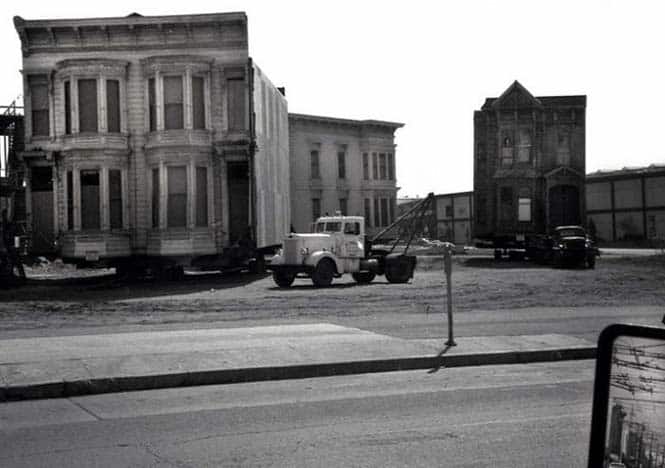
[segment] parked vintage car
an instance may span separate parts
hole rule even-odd
[[[595,268],[596,257],[600,254],[592,239],[588,236],[586,230],[581,226],[571,225],[556,227],[552,235],[539,237],[527,246],[526,253],[527,257],[540,263],[551,263],[557,267],[582,265],[591,269]]]

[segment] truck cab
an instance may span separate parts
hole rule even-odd
[[[363,217],[337,215],[320,217],[312,224],[312,233],[290,233],[283,241],[281,251],[271,259],[268,267],[273,273],[273,279],[278,286],[284,288],[289,287],[298,275],[308,276],[316,287],[328,287],[334,278],[338,278],[349,272],[358,284],[369,284],[376,276],[385,274],[390,283],[404,283],[413,277],[416,261],[416,257],[402,254],[394,254],[381,250],[372,250],[370,241],[365,239],[365,223]]]
[[[335,215],[322,217],[312,224],[312,233],[291,233],[284,239],[281,251],[271,259],[269,267],[273,272],[274,282],[281,287],[289,287],[297,275],[302,274],[309,276],[315,286],[324,287],[330,285],[334,277],[339,277],[345,273],[351,273],[359,283],[370,283],[376,274],[376,266],[366,258],[365,239],[365,225],[363,217]]]

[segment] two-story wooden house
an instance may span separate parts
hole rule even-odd
[[[288,114],[286,100],[249,57],[246,14],[242,13],[143,17],[137,14],[113,18],[26,20],[16,16],[15,25],[22,45],[25,112],[26,215],[33,234],[33,251],[47,252],[57,248],[65,260],[114,262],[141,257],[174,260],[183,265],[198,256],[216,254],[243,237],[251,237],[259,246],[279,242],[288,229],[290,214],[288,130]]]

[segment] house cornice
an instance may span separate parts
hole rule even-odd
[[[404,123],[367,119],[369,120],[358,120],[310,115],[303,114],[289,113],[289,120],[295,122],[304,122],[317,123],[329,125],[331,124],[336,125],[359,127],[376,127],[392,129],[393,131],[403,127]]]
[[[27,57],[35,53],[117,51],[127,50],[207,48],[248,49],[247,20],[245,13],[219,13],[217,14],[157,16],[131,15],[127,17],[44,20],[26,20],[18,16],[14,17],[14,25],[21,41],[23,55]],[[195,34],[197,30],[203,31]]]

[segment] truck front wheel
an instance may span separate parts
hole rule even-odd
[[[409,265],[404,263],[394,263],[396,264],[386,266],[385,275],[389,283],[407,283],[412,276],[412,271],[413,271]]]
[[[332,282],[333,277],[335,272],[335,266],[332,261],[326,258],[324,258],[319,261],[312,274],[311,273],[311,278],[314,285],[318,287],[325,287],[329,286]]]
[[[291,286],[294,281],[296,274],[295,273],[275,271],[273,273],[273,280],[279,287],[283,288],[287,288]]]
[[[365,271],[367,272],[360,272],[352,273],[352,276],[355,281],[359,284],[369,284],[376,277],[375,273],[370,271]]]

